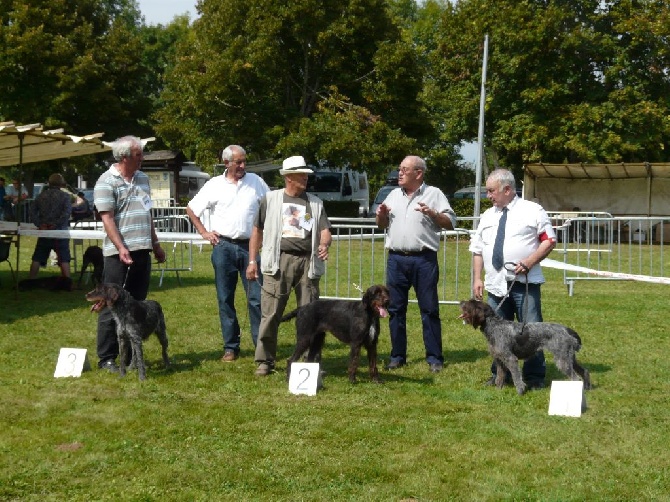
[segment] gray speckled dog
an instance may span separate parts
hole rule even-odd
[[[528,359],[539,350],[547,350],[553,354],[555,363],[559,370],[572,380],[578,380],[577,375],[581,376],[586,390],[591,388],[589,372],[577,362],[575,354],[581,347],[581,339],[575,331],[561,324],[544,322],[530,322],[525,324],[501,319],[487,303],[472,299],[460,303],[461,315],[458,317],[475,328],[480,328],[487,340],[490,352],[496,365],[496,384],[498,388],[503,388],[505,376],[505,368],[509,370],[518,393],[520,396],[527,390],[519,369],[518,359]]]
[[[86,299],[90,302],[95,302],[91,309],[96,313],[106,306],[109,307],[116,324],[119,347],[119,371],[121,376],[125,376],[128,345],[129,343],[132,356],[130,368],[137,367],[140,380],[146,380],[146,370],[142,344],[152,333],[156,333],[161,344],[163,361],[167,369],[170,364],[167,351],[168,345],[164,315],[161,307],[158,302],[150,300],[139,301],[134,299],[131,294],[118,285],[112,284],[98,284],[95,289],[86,294]]]

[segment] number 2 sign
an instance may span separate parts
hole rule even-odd
[[[319,375],[319,363],[305,363],[293,362],[291,366],[291,371],[289,381],[289,391],[293,394],[304,394],[310,396],[316,395]]]

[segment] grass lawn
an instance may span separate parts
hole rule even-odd
[[[446,365],[443,373],[432,375],[424,362],[418,308],[412,304],[409,317],[409,365],[393,373],[382,370],[383,386],[369,382],[364,359],[356,386],[349,384],[346,372],[348,349],[329,335],[323,355],[326,387],[313,398],[288,393],[284,362],[294,347],[294,323],[281,324],[277,373],[266,378],[255,377],[248,315],[239,316],[244,332],[241,358],[233,363],[221,363],[222,343],[208,247],[195,256],[195,271],[182,274],[182,286],[168,273],[160,289],[154,273],[150,298],[160,301],[166,313],[172,370],[164,371],[156,337],[144,344],[149,378],[140,383],[134,370],[125,379],[93,369],[76,378],[52,378],[60,347],[85,347],[94,368],[96,319],[79,289],[72,292],[29,291],[14,296],[6,263],[0,265],[0,500],[43,501],[69,500],[188,501],[225,500],[337,501],[550,500],[668,500],[670,487],[668,408],[670,339],[667,330],[667,287],[636,282],[582,281],[570,298],[558,271],[545,270],[549,282],[543,288],[544,319],[568,324],[579,333],[585,345],[577,357],[591,372],[594,389],[586,394],[588,409],[580,418],[548,416],[549,388],[519,397],[512,386],[501,390],[483,386],[491,365],[482,333],[460,323],[455,305],[441,307]],[[379,351],[382,365],[389,357],[388,323],[383,320]],[[22,271],[24,278],[34,241],[22,239]],[[562,379],[549,356],[547,380]],[[238,287],[238,309],[243,312],[244,298]]]

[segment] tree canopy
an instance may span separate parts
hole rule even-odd
[[[372,162],[382,170],[399,162],[400,151],[418,144],[431,130],[418,97],[422,87],[422,73],[411,46],[404,42],[384,0],[311,0],[294,3],[263,1],[243,3],[232,0],[206,0],[201,3],[202,15],[194,24],[190,42],[183,46],[176,63],[167,76],[163,107],[156,114],[158,132],[171,144],[183,149],[195,147],[198,158],[204,160],[223,145],[234,142],[245,145],[252,159],[300,153],[312,161],[326,160],[360,166],[364,162]],[[369,143],[368,133],[376,137],[381,143]],[[324,159],[325,154],[337,158]]]
[[[420,154],[429,161],[431,182],[450,192],[465,183],[472,172],[458,165],[458,146],[477,137],[484,36],[490,36],[485,121],[485,146],[490,162],[519,170],[523,163],[670,161],[670,4],[663,0],[423,0],[307,0],[289,3],[272,0],[200,0],[200,17],[192,23],[182,15],[166,26],[145,26],[135,0],[0,0],[0,120],[35,122],[81,134],[104,131],[107,140],[123,134],[158,135],[157,145],[178,149],[205,166],[214,165],[219,148],[231,143],[243,144],[253,160],[300,154],[313,161],[364,168],[376,183],[407,154]]]

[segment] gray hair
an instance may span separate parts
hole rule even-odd
[[[516,190],[516,184],[514,176],[512,172],[506,169],[500,168],[493,171],[489,174],[488,179],[497,182],[498,186],[498,191],[502,191],[508,185],[512,190]]]
[[[120,161],[124,158],[131,157],[133,148],[143,151],[143,145],[139,137],[133,136],[126,136],[116,139],[112,146],[112,153],[115,160]]]
[[[418,156],[413,155],[409,155],[405,158],[408,159],[412,162],[414,168],[422,170],[425,173],[427,170],[427,165],[424,159]]]
[[[246,152],[242,146],[236,145],[229,145],[222,151],[221,156],[221,160],[229,162],[233,160],[234,153],[243,154],[246,156]]]

